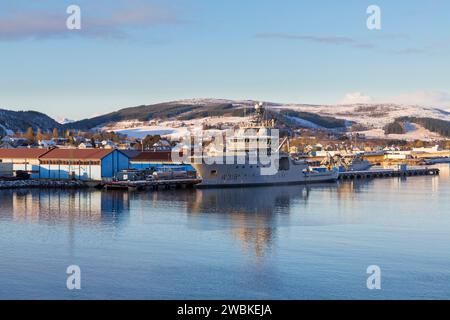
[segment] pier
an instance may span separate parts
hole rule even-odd
[[[435,168],[421,167],[411,167],[404,169],[386,169],[382,168],[378,169],[373,169],[362,171],[352,171],[340,172],[338,179],[342,180],[353,179],[367,179],[376,178],[399,177],[415,176],[430,175],[439,175],[439,169]]]
[[[139,190],[148,189],[157,190],[160,188],[166,189],[179,188],[190,188],[197,184],[201,182],[201,180],[196,178],[188,178],[186,179],[172,179],[168,180],[130,181],[114,181],[105,183],[104,188],[107,190],[115,189],[130,190]]]

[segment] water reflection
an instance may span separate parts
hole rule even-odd
[[[79,298],[235,298],[374,298],[373,294],[365,289],[365,268],[370,264],[376,263],[387,268],[391,290],[383,290],[381,298],[423,298],[425,293],[429,297],[449,297],[448,282],[450,275],[443,266],[448,266],[450,218],[448,200],[450,195],[449,166],[441,166],[440,177],[415,177],[349,181],[326,185],[296,186],[281,186],[239,189],[171,190],[133,192],[86,190],[0,190],[0,298],[74,298],[73,293],[65,289],[65,270],[67,265],[76,263],[83,267],[89,284],[86,289],[76,293]],[[431,276],[441,281],[427,281]],[[2,288],[11,288],[7,294]]]
[[[240,243],[245,252],[254,252],[255,257],[260,258],[270,251],[277,236],[277,229],[280,223],[283,224],[294,203],[307,202],[309,195],[310,187],[302,186],[278,186],[276,187],[212,189],[197,190],[191,201],[187,203],[187,210],[191,225],[198,223],[210,223],[211,218],[219,222],[222,226],[226,225],[231,233]],[[204,224],[199,227],[204,229]]]
[[[183,225],[192,230],[219,230],[237,240],[245,254],[260,258],[270,253],[276,244],[281,228],[296,226],[327,226],[343,224],[362,224],[384,222],[400,217],[396,212],[405,212],[408,216],[415,215],[421,219],[427,211],[421,207],[428,207],[434,215],[443,212],[441,203],[448,193],[448,184],[450,173],[450,165],[440,165],[441,173],[439,177],[419,177],[346,181],[335,184],[286,186],[194,190],[175,190],[132,192],[88,190],[62,190],[48,189],[0,190],[0,220],[8,220],[17,222],[53,224],[68,224],[70,231],[77,225],[88,227],[102,226],[118,228],[131,232],[133,227],[140,225],[144,216],[149,222],[165,223],[169,221]],[[419,197],[425,197],[431,202],[427,204],[413,202]]]
[[[124,222],[129,214],[129,194],[122,192],[103,192],[96,190],[68,190],[46,189],[20,189],[16,190],[2,190],[0,193],[0,202],[1,206],[0,215],[0,219],[8,219],[21,222],[29,222],[60,223],[69,221],[84,224],[88,224],[103,223],[107,224]]]

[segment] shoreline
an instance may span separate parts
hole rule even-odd
[[[76,180],[65,180],[67,181],[61,180],[16,180],[14,181],[0,181],[0,189],[8,189],[31,188],[59,188],[63,189],[68,188],[66,189],[81,188],[88,188],[88,185],[82,181]]]

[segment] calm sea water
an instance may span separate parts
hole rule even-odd
[[[0,190],[0,298],[39,299],[57,298],[66,299],[106,298],[119,299],[311,299],[397,298],[406,299],[450,299],[450,171],[448,165],[442,165],[440,177],[421,177],[382,179],[313,186],[262,187],[258,188],[132,192],[33,190]],[[66,267],[74,264],[80,266],[82,290],[69,291],[66,287]],[[366,269],[370,264],[381,267],[381,290],[368,290]]]

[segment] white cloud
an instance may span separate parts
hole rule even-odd
[[[373,102],[371,97],[366,95],[364,95],[360,92],[350,92],[352,93],[347,93],[344,97],[344,99],[339,103],[342,104],[350,104],[365,103],[369,103]]]
[[[141,29],[160,25],[179,24],[182,20],[177,9],[172,6],[164,4],[150,3],[145,0],[115,0],[114,4],[104,3],[87,4],[82,6],[82,29],[76,32],[70,32],[66,27],[65,22],[68,16],[65,10],[52,7],[35,8],[22,2],[0,11],[0,41],[10,40],[36,39],[64,37],[75,35],[102,38],[126,38],[130,29]]]

